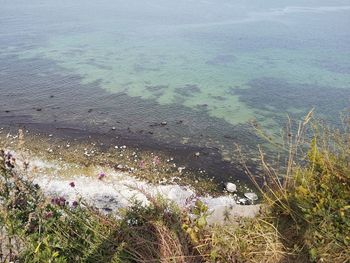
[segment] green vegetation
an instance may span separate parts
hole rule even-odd
[[[63,198],[57,197],[49,199],[43,195],[40,189],[11,168],[11,157],[1,152],[0,203],[0,225],[2,229],[1,260],[7,262],[11,261],[26,262],[350,262],[350,130],[346,126],[342,131],[309,124],[310,115],[295,129],[288,128],[285,143],[274,145],[287,152],[286,166],[270,165],[261,150],[264,184],[258,186],[264,198],[260,215],[251,219],[238,219],[234,222],[228,221],[221,225],[208,226],[206,218],[209,214],[207,207],[198,201],[191,207],[182,209],[160,197],[148,196],[150,206],[144,206],[136,202],[130,207],[119,212],[118,217],[104,215],[81,200],[70,205]],[[313,137],[305,136],[313,131]],[[344,119],[344,123],[350,123],[348,119]],[[254,181],[253,175],[247,170]]]

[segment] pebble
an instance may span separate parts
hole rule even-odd
[[[124,165],[119,164],[119,166],[118,164],[116,168],[121,169],[125,168],[122,166]]]
[[[227,191],[232,193],[237,191],[237,187],[236,184],[228,182],[226,185],[226,189]]]
[[[248,199],[253,202],[254,201],[258,200],[258,196],[254,193],[252,192],[248,192],[250,193],[245,193],[244,196]]]
[[[247,203],[248,199],[244,198],[240,198],[240,200],[239,198],[237,203],[245,205]]]
[[[200,155],[200,152],[196,152],[195,155],[197,157],[201,156]]]
[[[162,121],[164,122],[160,122],[162,123],[160,124],[164,126],[168,124],[167,123],[166,121]]]
[[[178,167],[178,172],[181,173],[182,173],[182,171],[187,167]]]

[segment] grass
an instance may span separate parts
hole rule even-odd
[[[282,153],[275,162],[260,149],[263,185],[257,185],[264,199],[261,212],[256,218],[243,219],[218,225],[208,225],[206,219],[210,213],[205,205],[198,201],[191,207],[184,209],[162,198],[146,195],[151,204],[145,207],[136,202],[131,206],[119,212],[118,216],[107,216],[80,200],[77,204],[70,204],[61,199],[51,199],[43,195],[40,189],[11,167],[12,161],[8,155],[1,153],[0,208],[0,225],[2,229],[1,260],[5,262],[13,261],[22,262],[337,262],[350,262],[350,120],[344,117],[344,127],[340,130],[311,124],[311,113],[294,128],[291,121],[285,132],[285,141],[273,144],[276,150]],[[247,166],[247,174],[255,181],[255,175],[251,174]]]

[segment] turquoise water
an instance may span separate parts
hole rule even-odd
[[[350,3],[346,1],[238,1],[220,0],[192,1],[188,0],[172,1],[162,0],[104,1],[13,1],[3,1],[0,10],[0,65],[2,69],[0,89],[4,95],[2,112],[13,106],[8,101],[8,93],[14,79],[22,85],[12,88],[14,97],[31,96],[33,90],[49,84],[58,94],[67,92],[57,79],[66,78],[64,85],[71,85],[70,89],[78,89],[82,97],[93,96],[91,92],[84,93],[84,89],[98,89],[109,94],[123,94],[127,96],[130,112],[114,108],[123,102],[109,99],[92,101],[91,108],[99,108],[107,112],[101,123],[101,116],[91,116],[87,119],[80,109],[84,108],[76,97],[63,96],[60,104],[68,103],[69,113],[63,110],[35,112],[29,114],[32,121],[49,122],[61,117],[63,121],[82,122],[100,126],[113,125],[115,117],[125,119],[124,127],[133,125],[139,129],[146,129],[152,121],[145,114],[145,108],[153,108],[154,121],[172,121],[185,120],[186,128],[174,128],[175,132],[168,131],[154,132],[152,136],[209,145],[225,145],[224,135],[246,126],[255,118],[272,132],[276,133],[288,114],[300,117],[314,106],[320,117],[334,120],[340,111],[348,107],[350,100]],[[15,112],[13,116],[20,115],[39,104],[43,107],[51,105],[50,100],[23,99],[19,108],[10,108]],[[53,91],[40,90],[40,96],[48,97]],[[22,65],[22,70],[28,73],[35,69],[34,73],[24,74],[15,65]],[[31,84],[31,78],[36,78],[35,84]],[[69,76],[75,76],[74,81],[70,81]],[[199,130],[204,140],[198,137]],[[196,124],[197,118],[202,123]]]

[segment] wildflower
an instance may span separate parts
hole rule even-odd
[[[153,163],[156,165],[159,165],[160,163],[160,158],[157,156],[156,155],[153,159]]]
[[[62,207],[65,206],[66,202],[66,199],[64,197],[60,197],[59,200],[59,201],[58,205]]]
[[[75,209],[78,205],[78,202],[77,201],[73,201],[72,205]]]
[[[49,212],[45,212],[44,217],[46,219],[52,218],[53,216],[53,212],[51,211],[47,211]]]
[[[98,179],[101,180],[106,176],[105,173],[101,172],[100,174],[99,172]]]
[[[139,163],[139,167],[142,169],[146,168],[145,167],[145,161],[141,160]]]
[[[73,189],[75,187],[75,183],[74,182],[70,182],[69,184]]]
[[[63,207],[64,207],[66,203],[66,199],[63,197],[58,197],[51,199],[51,203],[55,205],[57,205]]]

